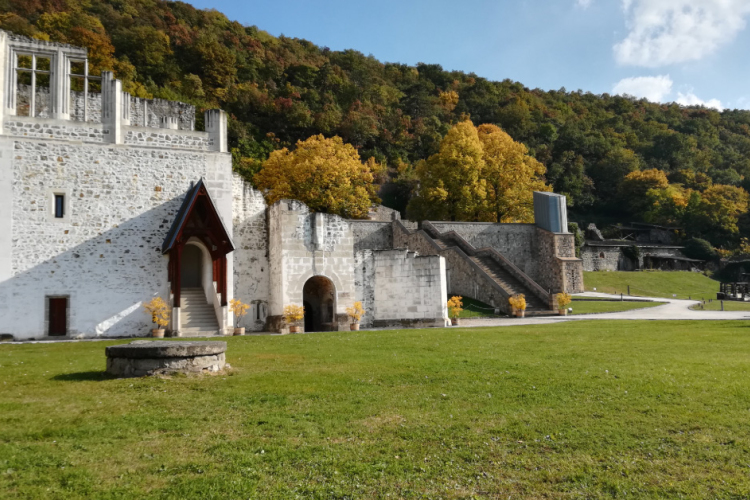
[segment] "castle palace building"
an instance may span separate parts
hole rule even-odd
[[[234,173],[227,143],[227,116],[222,110],[207,110],[198,131],[194,107],[183,103],[132,97],[111,72],[89,75],[86,49],[0,32],[0,332],[20,339],[146,336],[152,324],[142,304],[159,296],[172,308],[169,329],[176,336],[230,334],[235,322],[227,304],[235,297],[251,305],[244,326],[253,331],[285,331],[282,314],[286,305],[305,306],[305,331],[349,330],[346,309],[359,300],[366,311],[361,323],[364,327],[411,326],[446,326],[448,295],[471,297],[506,313],[510,295],[525,293],[529,314],[552,314],[554,293],[583,291],[581,260],[575,257],[574,236],[567,232],[565,197],[549,193],[534,193],[536,224],[510,224],[401,221],[398,213],[381,206],[373,209],[370,220],[351,220],[311,211],[301,202],[286,199],[267,207],[262,195]]]

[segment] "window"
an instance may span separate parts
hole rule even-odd
[[[55,218],[64,218],[65,214],[65,196],[62,194],[54,194],[54,214]]]

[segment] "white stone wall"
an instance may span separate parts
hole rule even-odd
[[[234,266],[234,297],[251,306],[241,325],[252,331],[263,331],[268,313],[269,281],[270,271],[268,255],[268,229],[266,219],[266,205],[262,194],[235,174],[233,178],[233,225],[235,250],[233,254]]]
[[[190,184],[203,175],[230,233],[232,202],[230,154],[103,145],[36,138],[0,138],[0,198],[4,193],[4,176],[11,171],[12,213],[3,210],[0,218],[12,221],[12,240],[9,253],[7,240],[0,238],[0,309],[0,333],[11,333],[20,338],[38,338],[45,335],[45,295],[65,295],[70,297],[69,335],[116,336],[144,335],[151,326],[140,304],[156,295],[168,299],[167,258],[161,254],[160,247]],[[68,204],[65,219],[55,219],[52,210],[53,193],[64,193]],[[10,255],[10,276],[2,276],[3,259]],[[232,277],[230,273],[229,289],[232,294]]]
[[[445,326],[448,318],[447,303],[446,263],[442,256],[418,256],[413,252],[401,249],[373,252],[374,262],[374,293],[372,311],[373,315],[372,319],[375,326],[385,326],[401,323],[426,326]]]
[[[65,140],[99,143],[109,142],[107,138],[109,132],[101,125],[61,120],[20,117],[10,117],[4,124],[5,133],[9,135],[30,138]]]
[[[135,145],[164,148],[193,149],[204,151],[210,150],[213,143],[213,139],[203,132],[181,131],[135,127],[126,127],[124,137],[124,143],[130,145]]]
[[[282,316],[284,306],[292,304],[303,305],[303,288],[306,281],[313,276],[325,276],[333,282],[336,290],[336,304],[335,315],[345,315],[346,307],[351,307],[355,299],[355,268],[354,239],[349,222],[337,216],[310,212],[309,208],[301,202],[289,200],[281,200],[269,208],[269,239],[270,283],[269,314],[272,318]],[[345,320],[339,324],[339,328],[349,327]]]

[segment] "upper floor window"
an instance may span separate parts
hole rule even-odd
[[[54,194],[54,210],[55,218],[64,218],[65,214],[65,196],[62,194]]]

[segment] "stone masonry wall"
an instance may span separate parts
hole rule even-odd
[[[91,143],[106,143],[109,132],[101,125],[61,120],[20,117],[9,117],[4,124],[5,133],[12,136],[31,138],[65,140],[79,141]]]
[[[414,252],[398,249],[374,252],[375,282],[373,313],[373,326],[390,326],[396,324],[404,324],[412,326],[437,326],[444,327],[448,318],[446,303],[447,291],[445,277],[445,259],[439,256],[425,256],[417,257]]]
[[[554,293],[564,292],[571,293],[579,293],[584,291],[583,282],[583,268],[582,261],[575,257],[575,250],[574,235],[568,234],[553,233],[537,227],[537,246],[536,259],[538,263],[538,271],[535,280],[541,287]]]
[[[355,252],[355,301],[361,301],[366,314],[361,318],[360,325],[365,328],[373,326],[374,307],[375,299],[375,259],[373,250],[366,249]]]
[[[460,235],[469,243],[477,249],[488,247],[493,248],[502,254],[517,267],[536,282],[539,274],[538,263],[536,258],[537,239],[536,226],[532,224],[465,223],[457,222],[430,222],[438,230],[443,233],[453,230]]]
[[[238,176],[233,175],[233,240],[236,248],[233,253],[234,267],[234,296],[251,306],[241,325],[252,331],[263,331],[268,314],[269,280],[270,272],[268,254],[268,230],[266,216],[266,205],[262,194]]]
[[[622,257],[620,247],[610,247],[612,246],[602,247],[590,246],[586,245],[581,248],[581,257],[584,271],[617,271],[620,267],[619,262]]]
[[[430,243],[431,238],[422,230],[411,232],[398,223],[394,221],[393,228],[394,248],[407,248],[412,251],[416,251],[421,255],[441,255],[445,258],[446,274],[446,284],[447,294],[454,295],[459,295],[476,299],[505,311],[508,307],[507,296],[500,288],[495,286],[468,260],[463,257],[456,248],[451,248],[444,250],[440,250]]]
[[[145,146],[163,148],[194,149],[202,151],[208,151],[213,144],[213,140],[205,132],[195,132],[164,129],[158,129],[135,127],[127,127],[124,136],[124,143],[130,145]]]
[[[144,335],[151,326],[140,304],[157,295],[168,300],[167,257],[161,254],[160,247],[190,184],[204,176],[228,228],[231,233],[231,159],[228,154],[157,150],[5,137],[0,139],[0,150],[13,152],[0,158],[0,170],[12,171],[12,223],[14,228],[11,255],[12,277],[0,284],[0,300],[9,305],[0,311],[0,329],[22,338],[39,337],[45,334],[45,296],[69,296],[69,334],[116,336]],[[64,194],[67,204],[65,217],[57,220],[52,212],[54,194]]]
[[[279,330],[284,306],[291,304],[303,305],[303,287],[307,280],[314,276],[324,276],[331,280],[336,290],[335,311],[340,329],[348,328],[345,310],[353,304],[356,295],[354,238],[349,221],[337,216],[312,212],[302,202],[291,200],[282,200],[269,207],[269,257],[271,273],[270,280],[269,329]]]
[[[170,117],[177,118],[179,130],[186,131],[190,131],[195,130],[195,106],[180,102],[161,99],[145,99],[134,97],[130,97],[130,122],[132,126],[159,128],[161,127],[161,119],[165,117]],[[144,108],[146,112],[144,115]]]
[[[89,92],[87,103],[84,97],[84,92],[80,91],[72,91],[70,94],[71,103],[70,110],[70,118],[74,121],[84,121],[84,105],[87,104],[88,114],[86,122],[101,123],[101,114],[102,106],[101,93],[97,92]],[[51,117],[50,91],[48,87],[37,86],[36,90],[35,105],[35,113],[36,117],[47,118]],[[17,90],[17,106],[16,111],[19,116],[28,116],[30,104],[31,85],[19,84]]]
[[[350,220],[349,223],[352,229],[354,240],[355,251],[368,249],[373,250],[384,250],[393,248],[393,242],[391,222],[372,221],[362,220]]]

